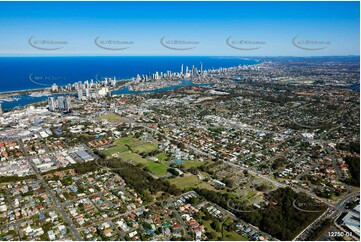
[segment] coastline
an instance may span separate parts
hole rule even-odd
[[[0,91],[0,96],[21,94],[29,92],[46,90],[51,88],[51,78],[57,77],[63,77],[60,82],[54,79],[54,82],[59,86],[66,86],[68,83],[73,84],[79,81],[91,80],[92,78],[98,82],[97,76],[100,72],[102,77],[110,77],[117,76],[117,81],[121,82],[126,81],[130,81],[138,74],[142,76],[150,73],[161,72],[166,73],[167,71],[178,72],[181,65],[187,66],[191,69],[193,65],[198,67],[199,63],[204,63],[204,70],[233,67],[241,65],[250,66],[263,63],[257,58],[252,59],[238,56],[69,56],[69,63],[67,56],[44,56],[41,58],[31,56],[27,57],[32,59],[29,63],[25,61],[22,65],[14,69],[17,62],[17,58],[21,59],[22,55],[14,59],[10,62],[6,62],[6,57],[2,58],[1,66],[9,72],[4,78],[0,78],[3,82],[2,86],[4,89]],[[46,80],[46,86],[34,86],[34,84],[27,84],[25,79],[28,79],[29,73],[34,73],[40,78],[40,82]],[[14,75],[13,81],[7,81],[10,79],[5,77]],[[37,59],[43,68],[37,68]],[[82,68],[80,74],[76,74],[78,68]],[[18,74],[17,68],[25,69]],[[49,62],[44,62],[45,58],[49,58]],[[78,62],[76,58],[80,58]]]
[[[6,100],[2,100],[1,103],[4,110],[10,111],[16,108],[22,108],[30,105],[36,103],[45,101],[49,96],[66,95],[72,95],[76,94],[76,91],[56,92],[52,92],[50,87],[42,87],[40,88],[34,88],[0,92],[0,99],[5,99],[15,97],[18,99],[9,101]],[[135,77],[131,78],[127,77],[125,78],[119,78],[115,87],[111,91],[113,95],[122,94],[137,94],[151,92],[159,92],[179,88],[183,86],[189,86],[207,85],[207,83],[199,83],[195,80],[179,80],[172,82],[163,79],[163,84],[160,86],[152,86],[151,82],[148,88],[145,84],[143,88],[139,87],[135,87],[130,90],[126,88],[130,85],[134,86],[133,81]],[[235,68],[241,66],[256,66],[264,63],[260,60],[246,59],[255,61],[257,63],[241,63],[233,65],[227,65],[225,62],[224,66],[220,65],[215,69],[230,68]],[[49,95],[30,96],[30,94],[35,93],[40,93],[43,92],[48,92],[51,94]],[[207,70],[214,70],[213,66],[206,69]],[[57,83],[59,87],[64,87],[65,85]],[[165,72],[167,68],[163,67],[161,71]],[[245,58],[241,58],[237,60],[246,60]],[[95,80],[98,81],[103,81],[101,80]],[[77,82],[73,82],[72,85],[75,83]]]

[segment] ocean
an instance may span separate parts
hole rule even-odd
[[[136,77],[137,74],[144,75],[158,71],[164,73],[168,71],[179,72],[182,64],[190,69],[194,66],[200,69],[200,63],[203,63],[203,70],[222,67],[226,68],[241,65],[251,65],[259,63],[257,60],[245,59],[238,57],[152,57],[148,56],[126,57],[120,57],[0,57],[0,93],[46,88],[50,87],[54,83],[60,86],[68,84],[72,84],[78,81],[93,80],[101,80],[105,77],[114,77],[118,80]],[[31,97],[28,95],[21,95],[11,102],[2,102],[3,109],[11,109],[48,99],[45,97]],[[184,82],[180,85],[154,91],[163,91],[181,87],[187,85],[191,85],[191,82]],[[127,94],[132,93],[128,90],[116,91],[117,95],[122,93]]]
[[[44,88],[49,87],[54,83],[61,85],[71,84],[80,81],[101,79],[105,77],[115,77],[118,79],[126,79],[134,77],[138,74],[145,74],[158,72],[175,71],[180,71],[182,63],[185,69],[187,65],[191,69],[193,65],[199,69],[200,63],[203,62],[203,69],[238,66],[239,65],[245,65],[258,64],[257,60],[247,60],[235,57],[0,57],[0,92],[4,92]]]

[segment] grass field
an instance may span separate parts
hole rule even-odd
[[[164,162],[168,160],[169,158],[167,154],[163,152],[161,153],[159,153],[156,157],[160,162]]]
[[[178,188],[183,189],[188,189],[196,187],[199,188],[204,188],[210,190],[215,190],[215,188],[211,185],[208,183],[198,179],[197,176],[190,174],[185,174],[185,176],[183,177],[177,177],[170,179],[169,180],[170,183],[176,185]]]
[[[188,160],[184,161],[183,166],[184,164],[185,169],[188,169],[192,167],[197,167],[203,165],[201,164],[205,164],[205,163],[200,161],[196,159],[194,160]]]
[[[179,177],[173,178],[169,180],[170,183],[175,185],[179,188],[183,189],[192,188],[196,186],[197,185],[202,182],[194,175],[188,175],[188,174],[183,177]]]
[[[119,159],[120,158],[125,161],[130,160],[138,164],[148,165],[146,164],[148,164],[148,160],[143,158],[138,154],[132,153],[122,153],[119,155]]]
[[[158,149],[158,147],[156,143],[147,143],[143,142],[141,143],[137,142],[129,145],[132,151],[136,153],[149,153]]]
[[[115,146],[117,147],[112,147],[104,150],[101,152],[107,156],[112,156],[113,154],[122,153],[129,151],[129,149],[125,146]]]
[[[135,153],[143,153],[141,152],[148,153],[154,151],[155,151],[159,148],[158,147],[156,143],[148,143],[138,139],[130,137],[124,137],[116,140],[116,144],[120,146],[127,146]]]
[[[146,167],[154,174],[158,176],[162,176],[166,174],[167,174],[167,167],[162,164],[149,160],[142,158],[139,154],[131,153],[123,153],[118,156],[123,160],[130,160],[134,162],[135,163],[140,164],[145,167]]]
[[[150,160],[146,166],[151,172],[158,176],[162,176],[168,173],[167,171],[167,167],[166,167],[162,164],[151,161]]]
[[[109,123],[110,122],[117,122],[121,121],[123,122],[127,121],[127,119],[122,117],[118,115],[113,113],[108,113],[110,114],[103,115],[97,118],[97,120],[107,119]]]
[[[102,151],[105,155],[110,156],[117,153],[121,153],[128,152],[130,147],[132,152],[137,153],[143,153],[141,152],[148,153],[154,151],[158,149],[158,147],[156,143],[148,143],[138,139],[131,137],[121,137],[123,138],[116,139],[114,142],[115,146],[109,148]]]
[[[114,140],[115,146],[106,149],[101,152],[109,157],[117,153],[119,158],[125,161],[129,160],[133,162],[141,165],[148,168],[153,174],[160,176],[167,174],[167,168],[165,165],[151,161],[142,157],[139,153],[148,153],[154,151],[158,149],[157,143],[148,143],[138,139],[131,137],[125,137]]]
[[[243,201],[247,203],[245,204],[251,205],[254,203],[258,203],[263,201],[263,198],[262,193],[257,192],[253,191],[252,191],[248,188],[243,188],[241,189],[237,189],[235,193],[236,194],[240,197],[241,201]]]

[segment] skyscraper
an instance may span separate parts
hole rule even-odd
[[[181,74],[183,74],[183,63],[181,66]]]
[[[57,106],[56,107],[56,102],[54,97],[49,97],[48,100],[48,107],[50,111],[54,111],[55,110]]]
[[[52,86],[52,91],[54,92],[58,92],[58,87],[56,83],[55,82]]]
[[[78,91],[78,99],[81,100],[83,96],[83,92],[80,88]]]
[[[65,109],[64,108],[64,98],[65,97],[61,96],[59,98],[58,96],[57,103],[57,108],[61,110]]]
[[[90,89],[88,87],[86,90],[86,96],[87,98],[90,97]]]
[[[69,112],[71,109],[71,101],[70,96],[66,96],[65,99],[64,103],[64,107],[65,111]]]

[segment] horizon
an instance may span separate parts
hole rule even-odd
[[[239,56],[233,55],[235,56],[229,55],[176,55],[23,55],[25,56],[18,55],[0,56],[0,58],[8,58],[12,57],[17,58],[24,58],[30,57],[28,58],[37,57],[45,58],[50,57],[181,57],[217,57],[238,58],[242,58],[240,59],[249,58],[253,58],[251,59],[258,58],[290,58],[294,57],[303,58],[312,58],[333,57],[360,57],[360,55],[353,55],[349,54],[351,55],[314,55],[304,56],[300,55],[300,56],[295,55],[281,56],[282,55],[276,56]]]

